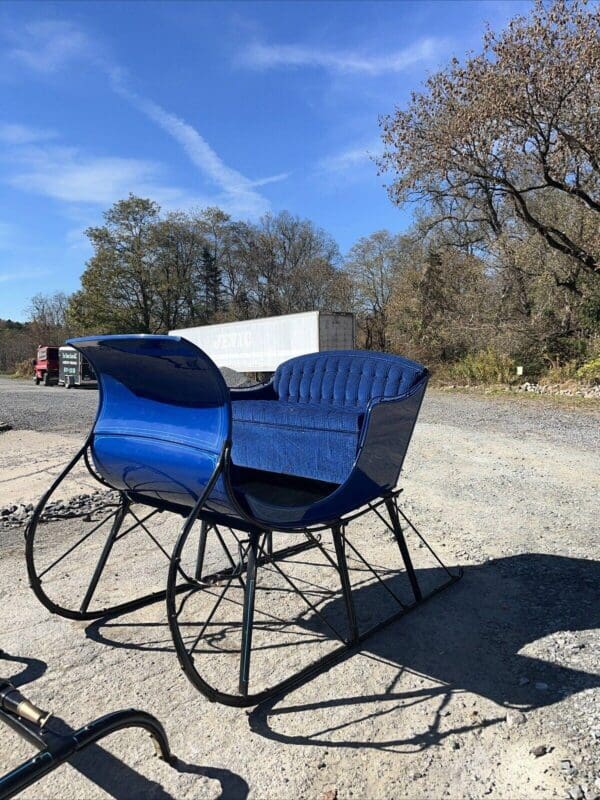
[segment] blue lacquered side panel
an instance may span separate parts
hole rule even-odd
[[[102,478],[116,488],[183,505],[193,505],[210,480],[220,456],[231,438],[231,410],[228,390],[219,370],[206,354],[183,338],[165,336],[127,335],[94,337],[71,340],[70,344],[83,352],[92,364],[99,379],[100,403],[90,443],[95,467]]]
[[[167,502],[188,506],[193,506],[213,474],[218,461],[218,454],[182,446],[178,444],[135,436],[121,436],[96,434],[92,454],[95,468],[116,489],[133,492]]]

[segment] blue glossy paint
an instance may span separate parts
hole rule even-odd
[[[293,529],[330,522],[395,488],[429,377],[426,369],[417,363],[385,354],[357,351],[320,353],[283,363],[270,383],[252,390],[228,390],[216,365],[198,348],[180,337],[142,335],[82,337],[68,342],[86,355],[98,375],[100,390],[99,410],[90,439],[93,462],[101,477],[112,486],[157,504],[192,507],[217,470],[220,458],[233,445],[233,459],[225,459],[223,469],[205,507],[235,521],[272,529]],[[339,416],[350,415],[357,422],[356,441],[350,458],[345,454],[343,474],[334,482],[316,473],[311,480],[297,476],[305,469],[322,470],[318,460],[299,470],[303,448],[287,447],[286,428],[265,430],[262,426],[271,401],[277,418],[293,424],[303,419],[298,407],[320,407],[322,425],[331,419],[340,428]],[[251,463],[236,464],[236,415],[248,422],[246,454]],[[260,460],[269,452],[266,444],[278,447],[285,457],[279,474]],[[261,416],[255,434],[256,463],[252,463],[251,428],[255,415]],[[235,414],[235,407],[258,402],[262,406]],[[328,447],[335,460],[335,434],[329,431]],[[293,435],[302,437],[305,426],[299,425]],[[290,405],[282,415],[280,404]]]
[[[230,441],[231,421],[229,392],[220,372],[203,352],[182,338],[163,336],[106,336],[75,339],[68,342],[83,352],[93,365],[99,378],[100,400],[91,443],[91,451],[95,466],[101,476],[115,488],[143,493],[157,499],[192,505],[212,474],[224,446]]]

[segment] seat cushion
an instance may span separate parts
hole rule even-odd
[[[286,426],[316,430],[328,430],[358,432],[362,423],[363,413],[355,409],[337,408],[329,404],[301,404],[294,402],[287,402],[272,400],[242,400],[232,403],[232,412],[234,422],[238,420],[280,426]]]
[[[233,421],[233,438],[232,461],[238,466],[303,477],[339,484],[347,478],[355,459],[363,416],[360,411],[334,408],[326,404],[316,405],[289,403],[273,400],[239,400],[232,403]]]

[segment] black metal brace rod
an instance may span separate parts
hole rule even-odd
[[[345,538],[342,526],[338,525],[332,529],[332,534],[338,565],[338,571],[340,576],[342,592],[346,610],[350,635],[347,643],[350,644],[354,643],[358,640],[359,632],[350,579],[345,550]]]
[[[221,592],[217,600],[203,624],[202,628],[196,637],[191,647],[187,652],[190,657],[192,656],[195,649],[199,643],[227,592],[233,580],[234,575],[230,575],[229,580],[225,583]],[[176,613],[176,618],[181,611],[185,602],[180,605],[180,610]]]
[[[343,636],[325,616],[321,612],[316,605],[310,601],[302,590],[300,590],[292,580],[281,568],[277,562],[273,561],[271,563],[275,569],[293,589],[295,593],[303,599],[306,604],[330,629],[341,642],[345,641]]]
[[[125,499],[115,515],[111,529],[103,547],[101,554],[80,607],[80,611],[84,613],[87,611],[105,566],[120,529],[122,523],[129,509],[129,501]]]
[[[448,575],[452,576],[453,574],[439,557],[425,538],[419,531],[414,524],[399,507],[396,499],[395,506],[397,512],[414,532],[436,560]]]
[[[0,708],[0,718],[23,736],[40,748],[41,752],[0,778],[0,800],[8,800],[66,762],[76,753],[92,745],[115,732],[126,728],[139,727],[148,731],[152,737],[158,756],[168,763],[173,763],[174,759],[162,724],[153,716],[146,712],[134,709],[123,710],[110,713],[93,721],[81,728],[66,735],[56,733],[50,730],[43,730],[36,726],[28,726],[23,720]]]
[[[418,603],[422,598],[422,594],[409,552],[399,520],[397,507],[391,499],[387,499],[386,506],[393,526],[394,534],[400,550],[411,585],[415,599]]]
[[[41,578],[50,571],[79,546],[96,532],[107,522],[118,513],[118,509],[112,512],[95,526],[92,530],[88,532],[79,539],[60,556],[48,566],[43,571],[39,573],[38,578],[41,582]]]
[[[200,520],[200,528],[196,561],[194,576],[196,580],[201,580],[206,548],[207,538],[210,527],[205,520]]]
[[[252,533],[249,538],[248,545],[245,551],[240,543],[240,570],[245,560],[247,578],[245,583],[242,628],[242,637],[240,657],[239,691],[243,696],[247,696],[248,692],[253,629],[254,625],[254,614],[257,568],[257,557],[261,533]]]
[[[352,542],[345,536],[345,543],[354,553],[359,560],[364,564],[367,569],[377,580],[382,586],[394,599],[400,607],[405,608],[406,604],[401,599],[385,582],[374,568],[368,562]]]

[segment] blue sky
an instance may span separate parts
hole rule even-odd
[[[4,2],[0,7],[0,318],[24,319],[28,298],[37,292],[74,291],[90,251],[82,230],[101,221],[102,210],[131,191],[157,200],[166,210],[218,205],[237,218],[252,219],[285,209],[315,221],[335,237],[344,253],[359,237],[385,227],[397,233],[409,225],[412,211],[391,205],[372,159],[379,149],[378,117],[405,103],[426,77],[451,57],[479,47],[485,22],[498,29],[517,11],[527,11],[528,3],[505,0],[438,2],[270,2],[266,3],[152,2]]]

